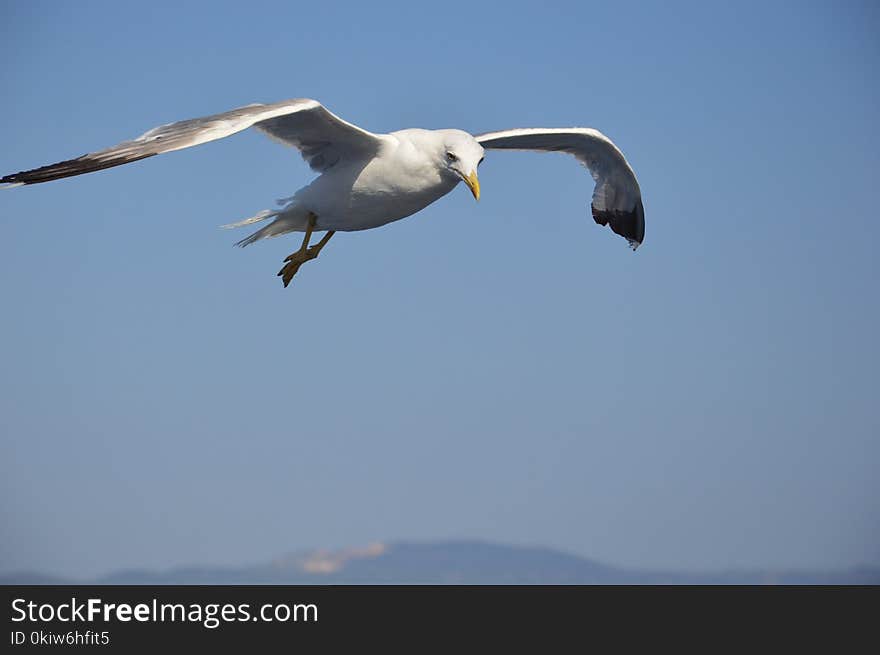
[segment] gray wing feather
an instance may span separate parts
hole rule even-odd
[[[128,163],[163,153],[190,147],[229,136],[252,126],[256,127],[277,141],[299,148],[303,156],[315,170],[325,170],[345,156],[373,156],[381,146],[383,136],[372,134],[338,118],[316,101],[309,99],[295,99],[271,104],[254,104],[211,116],[181,121],[153,128],[139,137],[109,148],[46,166],[5,176],[0,181],[4,184],[35,184],[100,170]]]
[[[609,225],[614,232],[626,238],[634,251],[644,240],[644,212],[639,185],[634,172],[622,153],[611,140],[598,131],[590,128],[566,128],[556,129],[534,128],[521,128],[482,134],[475,137],[485,149],[529,150],[551,152],[564,152],[575,156],[589,171],[595,182],[595,186],[591,205],[593,218],[598,224]]]
[[[307,101],[314,104],[309,110],[267,118],[256,123],[254,127],[274,140],[297,148],[313,170],[323,172],[345,157],[353,154],[359,156],[376,155],[385,137],[368,132],[339,118],[315,101]]]

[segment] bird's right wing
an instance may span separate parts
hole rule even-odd
[[[609,225],[614,232],[626,238],[633,251],[643,242],[645,229],[644,212],[639,185],[633,170],[622,153],[612,141],[594,128],[523,128],[506,130],[476,135],[476,139],[485,149],[525,150],[551,152],[564,152],[572,155],[588,169],[595,183],[591,206],[593,219],[600,225]]]
[[[136,161],[147,157],[190,147],[229,136],[253,126],[277,141],[296,147],[314,170],[324,171],[345,157],[370,157],[376,154],[387,137],[368,132],[337,117],[315,100],[307,99],[293,99],[271,104],[254,104],[218,114],[159,126],[132,140],[76,158],[30,170],[3,176],[0,183],[6,185],[35,184],[96,171]]]

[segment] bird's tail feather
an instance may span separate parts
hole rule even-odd
[[[309,212],[298,207],[289,205],[284,208],[276,211],[264,210],[253,216],[237,222],[222,226],[226,228],[234,228],[246,226],[272,218],[271,222],[252,234],[239,241],[235,245],[241,247],[247,246],[259,240],[278,236],[295,231],[305,231],[308,225]]]
[[[240,247],[244,247],[262,239],[275,237],[295,231],[303,231],[305,227],[296,215],[282,214],[269,224],[243,239],[234,244]]]
[[[241,227],[265,220],[277,216],[280,212],[269,210],[263,210],[255,215],[234,223],[227,224],[220,226],[224,229],[232,229]]]

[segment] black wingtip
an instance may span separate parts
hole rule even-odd
[[[643,241],[645,228],[644,217],[644,208],[640,198],[630,211],[616,209],[606,210],[598,210],[595,206],[591,206],[592,215],[596,223],[603,226],[609,225],[615,233],[627,239],[632,249],[636,250]]]
[[[7,175],[0,179],[0,184],[7,184],[11,186],[28,185],[41,183],[97,171],[146,158],[152,156],[157,153],[147,153],[134,156],[129,155],[109,158],[105,159],[96,157],[92,155],[84,155],[78,158],[67,160],[30,170]]]
[[[23,185],[26,183],[19,179],[19,174],[11,174],[0,178],[0,188],[10,188]]]

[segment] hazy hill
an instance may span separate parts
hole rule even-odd
[[[391,583],[418,584],[652,584],[659,583],[684,584],[880,584],[880,569],[864,567],[841,571],[728,571],[694,574],[619,568],[547,548],[510,546],[470,541],[375,544],[365,547],[335,551],[319,550],[291,554],[268,563],[237,568],[189,567],[158,572],[133,570],[117,572],[97,579],[66,579],[33,573],[0,575],[0,584],[55,584],[78,583],[119,584],[386,584]]]

